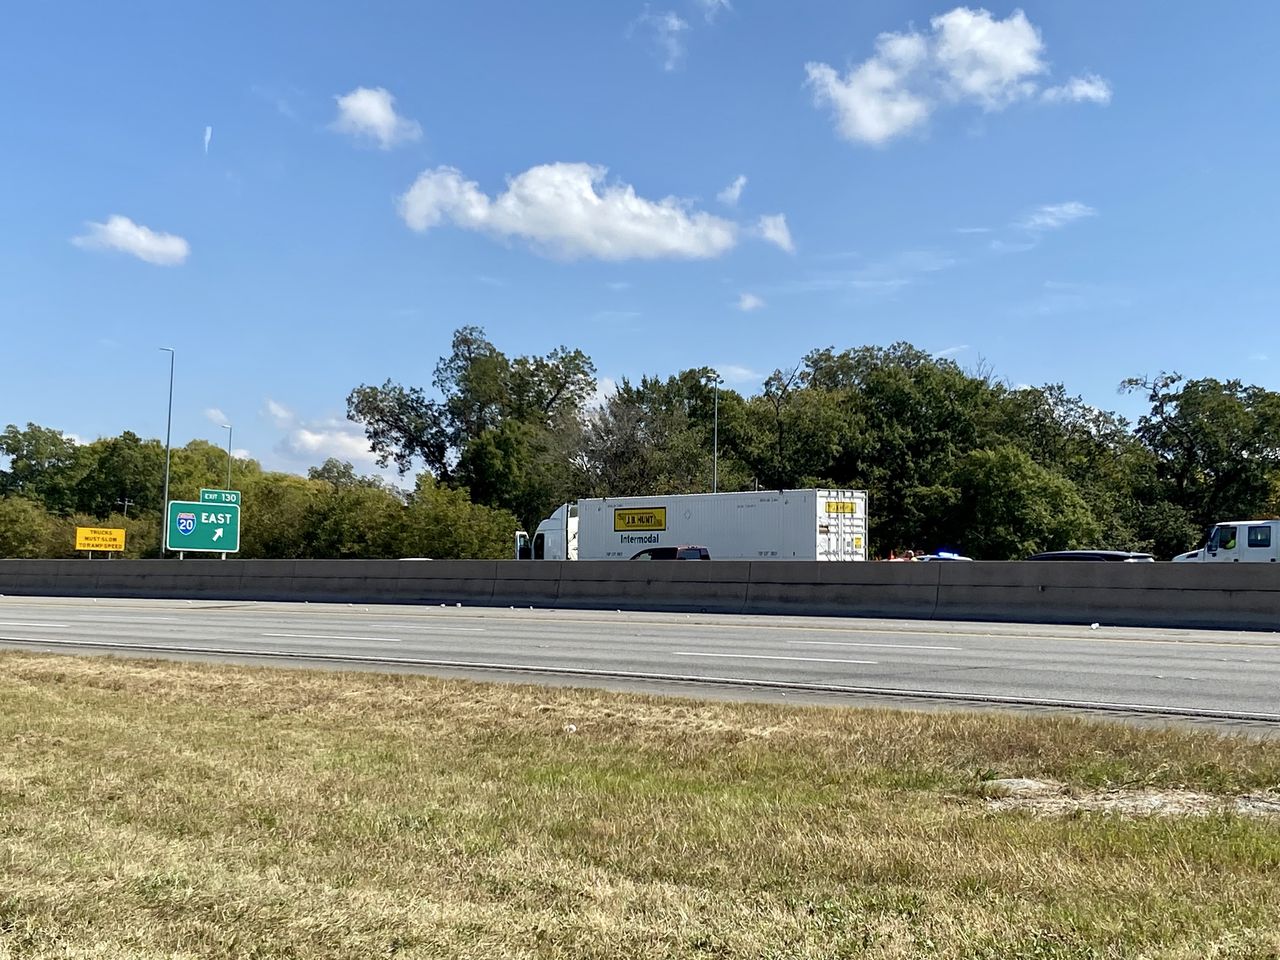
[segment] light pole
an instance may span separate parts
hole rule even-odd
[[[176,353],[173,348],[162,347],[158,349],[170,353],[170,370],[168,408],[166,431],[166,454],[162,506],[163,522],[167,527],[170,478],[171,452],[171,431],[174,372]],[[165,538],[162,537],[161,555],[163,555]]]
[[[225,489],[230,490],[231,486],[232,458],[232,445],[233,427],[229,424],[223,424],[222,427],[228,431],[227,448],[227,479]]]
[[[718,492],[718,402],[719,386],[723,382],[718,373],[714,371],[706,375],[711,381],[714,387],[713,440],[713,493]]]

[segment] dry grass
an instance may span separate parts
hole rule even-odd
[[[1189,790],[1221,797],[1266,791],[1280,783],[1280,743],[1059,719],[739,705],[393,676],[321,673],[5,654],[0,666],[0,958],[630,957],[1280,958],[1280,823],[1219,810],[1192,817],[1134,818],[1088,811],[1061,818],[991,811],[981,785],[993,776],[1045,777],[1084,793],[1101,789]]]

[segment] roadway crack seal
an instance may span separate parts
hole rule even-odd
[[[50,639],[0,637],[0,642],[25,646],[52,646],[209,656],[225,656],[303,661],[459,669],[600,679],[642,680],[713,686],[774,689],[788,691],[866,696],[1017,707],[1042,707],[1195,719],[1280,723],[1280,714],[1256,713],[1198,708],[1041,698],[1023,698],[990,694],[978,694],[834,684],[817,684],[786,681],[587,669],[580,668],[349,654],[330,654],[104,641],[74,641]]]

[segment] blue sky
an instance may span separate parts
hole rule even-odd
[[[128,430],[163,436],[167,362],[160,345],[178,350],[174,436],[224,442],[223,419],[236,425],[235,445],[275,468],[301,470],[333,453],[364,465],[360,430],[341,419],[350,388],[387,379],[425,386],[455,327],[479,323],[508,354],[543,352],[561,343],[585,349],[608,379],[712,364],[745,392],[813,347],[908,341],[971,367],[983,360],[1013,384],[1062,381],[1095,404],[1136,414],[1141,404],[1114,392],[1123,377],[1172,369],[1277,387],[1275,228],[1280,221],[1280,62],[1273,56],[1280,6],[1257,2],[1231,9],[1081,1],[967,8],[945,3],[699,0],[550,3],[11,4],[0,40],[0,81],[9,95],[0,158],[0,296],[5,361],[0,369],[0,423],[36,421],[86,438]]]

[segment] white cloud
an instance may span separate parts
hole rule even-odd
[[[288,408],[272,399],[268,398],[265,405],[267,413],[277,427],[284,428],[290,426],[295,422],[296,418],[295,414]]]
[[[955,233],[967,235],[970,234],[983,234],[991,232],[991,228],[987,227],[959,227],[954,229]]]
[[[592,396],[587,400],[586,405],[587,411],[602,409],[610,397],[616,394],[618,389],[617,383],[612,377],[602,376],[596,380],[596,388]]]
[[[922,126],[936,109],[947,103],[972,102],[991,112],[1037,95],[1040,78],[1048,72],[1044,43],[1039,32],[1020,9],[1000,20],[984,9],[959,7],[931,19],[929,31],[885,32],[877,37],[873,55],[843,75],[826,63],[811,62],[806,65],[807,79],[817,104],[832,109],[839,134],[849,141],[880,145]],[[1092,73],[1039,93],[1045,101],[1073,100],[1105,103],[1111,96],[1106,80]]]
[[[611,290],[619,292],[628,290],[633,285],[627,281],[611,281],[606,283],[606,286]]]
[[[370,451],[367,437],[359,426],[349,421],[331,418],[315,421],[304,421],[286,406],[268,398],[265,404],[265,411],[278,429],[284,431],[284,435],[275,446],[275,451],[292,461],[303,461],[309,465],[317,464],[332,456],[365,467],[376,467],[376,455]]]
[[[365,138],[377,141],[381,149],[386,150],[402,142],[419,140],[422,135],[421,126],[416,122],[399,116],[394,109],[395,97],[383,88],[359,87],[344,95],[336,96],[339,114],[331,125],[331,129],[360,138]]]
[[[1095,74],[1088,74],[1083,76],[1072,77],[1063,85],[1046,89],[1041,94],[1042,99],[1049,102],[1091,102],[1104,105],[1109,104],[1112,97],[1112,91],[1109,83],[1103,78]]]
[[[214,407],[205,409],[204,413],[205,417],[213,424],[220,426],[227,424],[229,419],[221,409]]]
[[[717,199],[723,204],[729,206],[736,206],[740,198],[744,188],[748,181],[746,175],[739,175],[734,181],[717,194]]]
[[[251,458],[252,454],[250,450],[246,448],[233,448],[232,453],[232,458],[240,460],[247,460]]]
[[[714,368],[724,381],[731,384],[760,383],[765,379],[765,375],[742,365],[732,364],[724,364]]]
[[[747,292],[743,292],[739,297],[737,305],[738,309],[744,312],[750,312],[764,308],[766,304],[762,298],[755,294]]]
[[[207,155],[209,151],[213,130],[212,126],[206,126],[204,130],[203,142],[204,152]]]
[[[492,198],[455,168],[441,167],[423,172],[399,201],[399,213],[410,228],[421,233],[447,221],[463,229],[525,239],[540,250],[561,258],[591,257],[611,261],[666,258],[701,259],[717,257],[737,244],[738,225],[705,212],[691,211],[687,203],[671,196],[657,201],[641,198],[629,184],[606,182],[607,168],[584,163],[554,163],[536,166],[508,180],[506,191]]]
[[[309,459],[318,463],[330,457],[334,457],[355,463],[372,464],[376,456],[369,450],[369,443],[363,432],[329,420],[325,426],[299,426],[289,431],[279,444],[280,452],[299,459]]]
[[[645,12],[632,23],[628,31],[628,35],[632,34],[637,27],[643,27],[650,31],[662,59],[664,71],[673,71],[678,67],[685,54],[685,48],[682,36],[689,28],[689,24],[673,11],[654,13],[646,7]]]
[[[942,358],[950,358],[971,348],[968,344],[961,344],[945,348],[936,352],[935,356]]]
[[[189,243],[180,236],[154,231],[121,215],[112,215],[105,223],[87,222],[88,233],[71,239],[73,244],[84,249],[111,250],[127,253],[149,263],[165,266],[180,265],[188,258],[190,251]]]
[[[1024,240],[1020,241],[1007,241],[999,239],[993,239],[989,245],[992,252],[999,254],[1019,253],[1028,251],[1037,247],[1037,242]]]
[[[1062,203],[1042,205],[1031,212],[1015,225],[1025,230],[1035,232],[1060,228],[1079,219],[1095,216],[1097,211],[1093,208],[1076,200]]]
[[[1015,101],[1034,95],[1036,88],[1034,78],[1048,69],[1042,58],[1044,45],[1037,30],[1021,10],[1016,10],[1004,20],[995,19],[987,10],[959,7],[932,19],[935,59],[946,75],[947,86],[952,97],[976,100],[987,110],[997,110]]]
[[[912,89],[912,83],[926,63],[928,52],[926,40],[918,34],[883,33],[877,38],[875,55],[841,78],[835,69],[824,63],[806,64],[806,74],[817,104],[829,106],[834,112],[839,132],[845,139],[879,145],[922,124],[929,116],[932,106],[926,97]]]
[[[784,214],[763,215],[758,222],[757,229],[762,238],[789,253],[793,253],[795,248]]]
[[[1256,352],[1249,355],[1249,360],[1257,362],[1266,362],[1269,358],[1267,354],[1260,352]]]
[[[708,23],[713,23],[721,12],[730,12],[733,10],[730,0],[697,0],[703,9],[704,15]]]

